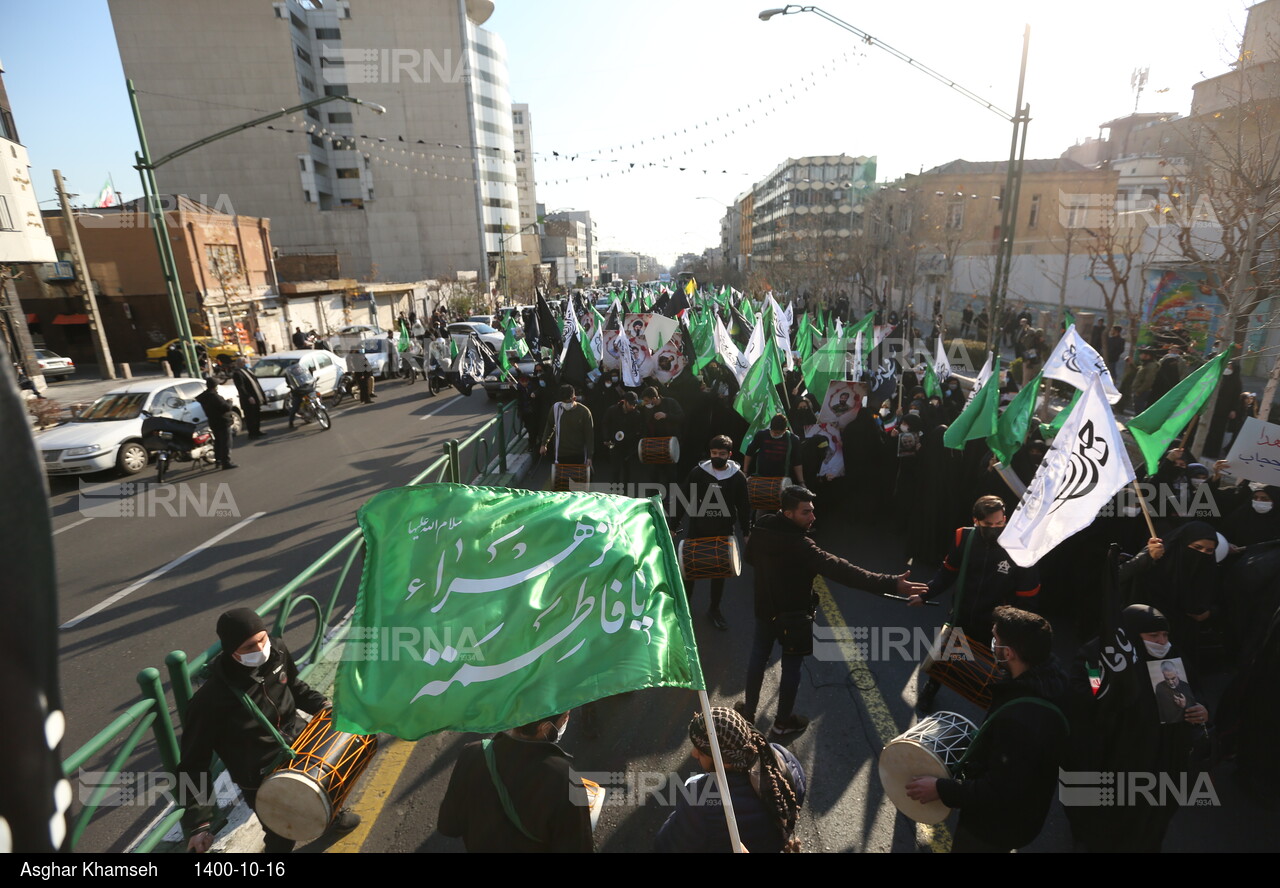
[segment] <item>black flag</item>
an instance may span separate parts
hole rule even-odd
[[[540,346],[549,346],[557,353],[563,349],[563,342],[555,316],[544,296],[540,293],[537,300],[538,327],[540,335],[539,340]]]

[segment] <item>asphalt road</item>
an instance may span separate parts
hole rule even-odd
[[[163,670],[167,653],[184,649],[192,657],[213,644],[217,615],[231,607],[257,607],[355,527],[356,509],[377,491],[406,483],[442,454],[445,441],[464,438],[495,415],[494,407],[479,388],[467,399],[450,390],[428,399],[425,386],[396,382],[381,386],[378,400],[368,407],[349,400],[334,412],[329,432],[307,424],[290,433],[282,416],[264,421],[267,437],[251,443],[242,435],[231,453],[239,468],[230,471],[179,464],[164,485],[154,485],[154,468],[128,480],[104,475],[51,479],[51,495],[58,578],[61,684],[68,725],[63,751],[75,750],[140,697],[135,675],[149,665]],[[117,848],[118,814],[93,825],[81,848]],[[311,637],[305,606],[287,639]]]

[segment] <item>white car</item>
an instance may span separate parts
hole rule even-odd
[[[485,323],[471,322],[456,322],[448,325],[448,331],[451,336],[467,338],[470,333],[476,333],[481,340],[489,344],[496,354],[501,350],[504,340],[504,334]]]
[[[38,365],[46,379],[51,379],[73,375],[76,371],[75,363],[70,359],[60,356],[46,349],[34,349]]]
[[[264,391],[266,402],[262,408],[264,412],[287,412],[291,406],[290,392],[285,373],[292,366],[300,362],[304,363],[316,379],[318,392],[322,398],[336,393],[341,377],[348,371],[345,358],[323,350],[300,350],[274,353],[258,361],[252,368]]]
[[[146,468],[150,456],[142,444],[142,424],[145,415],[159,415],[194,423],[208,422],[203,409],[194,399],[207,388],[203,381],[189,378],[133,380],[101,397],[75,419],[35,436],[47,475],[85,474],[115,468],[123,475],[134,475]],[[233,385],[221,385],[217,391],[235,407],[232,430],[237,435],[242,425],[238,395]]]

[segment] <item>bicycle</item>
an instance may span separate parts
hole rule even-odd
[[[299,413],[305,422],[316,422],[325,432],[331,428],[331,418],[329,413],[318,393],[313,390],[304,396],[300,406]]]

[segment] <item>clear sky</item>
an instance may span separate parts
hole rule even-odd
[[[758,20],[770,0],[498,0],[488,27],[507,43],[513,101],[530,104],[539,200],[550,209],[591,209],[603,249],[627,249],[655,255],[664,262],[718,243],[722,208],[789,157],[825,154],[875,155],[882,180],[954,160],[1002,160],[1008,157],[1010,124],[906,64],[811,13]],[[872,4],[829,0],[823,8],[1007,110],[1013,111],[1024,24],[1031,24],[1031,42],[1025,99],[1032,107],[1028,157],[1057,157],[1072,143],[1097,134],[1099,124],[1134,110],[1131,73],[1149,67],[1149,81],[1138,110],[1187,113],[1194,82],[1224,72],[1235,57],[1248,3],[1243,0],[1077,0],[1066,2],[915,0]],[[8,1],[0,15],[0,60],[21,139],[29,150],[38,194],[53,198],[51,169],[60,168],[79,201],[92,203],[109,174],[127,199],[141,193],[133,162],[136,139],[106,0]],[[376,8],[376,0],[353,0],[353,7]]]

